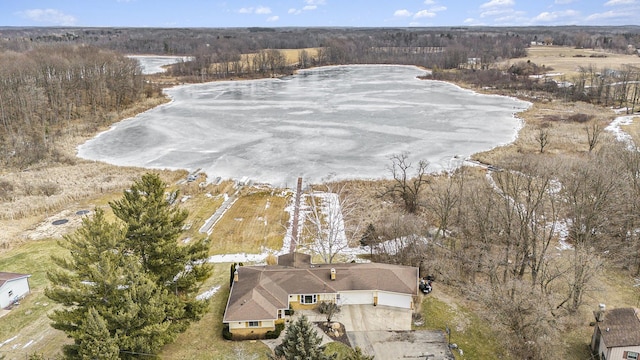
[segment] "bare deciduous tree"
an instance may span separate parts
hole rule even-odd
[[[590,124],[584,127],[586,132],[589,151],[590,153],[595,148],[598,143],[599,137],[602,132],[602,129],[600,125],[595,120]]]
[[[351,198],[347,193],[344,185],[329,184],[325,186],[324,191],[314,191],[312,187],[309,195],[310,207],[305,224],[305,233],[312,237],[312,248],[316,253],[320,255],[325,263],[332,263],[338,254],[343,250],[349,247],[349,239],[358,229],[358,225],[345,220],[355,211],[355,205]]]
[[[549,129],[542,126],[538,128],[536,135],[536,141],[539,145],[540,153],[543,153],[545,149],[549,143]]]
[[[410,213],[416,213],[419,206],[419,198],[420,194],[427,182],[427,172],[428,162],[420,159],[413,175],[411,172],[413,163],[409,162],[407,153],[403,153],[398,155],[393,155],[390,159],[392,163],[390,169],[393,179],[393,184],[386,190],[385,194],[389,194],[400,197],[403,202],[405,210]]]

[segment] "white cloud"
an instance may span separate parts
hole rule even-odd
[[[257,8],[256,7],[255,13],[258,14],[269,14],[271,13],[271,9],[268,7],[261,6]]]
[[[242,8],[238,10],[239,13],[244,14],[258,14],[263,15],[270,14],[272,10],[268,7],[260,6],[256,8],[252,7]]]
[[[504,15],[513,12],[513,9],[495,9],[491,10],[485,11],[480,14],[480,17],[494,17]]]
[[[636,0],[609,0],[603,5],[606,6],[627,5],[636,3]]]
[[[574,2],[577,0],[555,0],[555,4],[563,5],[564,4],[569,4]]]
[[[434,12],[439,12],[447,10],[447,7],[445,6],[435,6],[431,8],[430,7],[429,11]]]
[[[419,11],[414,15],[414,19],[425,18],[432,18],[436,16],[436,13],[428,11],[429,10],[423,10]]]
[[[580,12],[573,10],[565,10],[567,11],[544,12],[541,13],[532,19],[535,22],[552,22],[561,19],[578,16]]]
[[[434,5],[436,2],[433,0],[425,0],[424,3],[424,4],[429,5]]]
[[[488,2],[481,5],[480,8],[491,8],[495,7],[512,6],[515,4],[513,0],[492,0]]]
[[[604,19],[618,18],[623,17],[628,14],[624,12],[612,11],[606,11],[608,12],[600,13],[596,13],[591,15],[586,18],[587,21],[597,20]]]
[[[405,9],[395,10],[394,15],[396,17],[409,17],[413,15],[411,12]]]
[[[268,18],[267,17],[267,22],[277,22],[279,20],[279,16],[275,15],[277,16],[272,16]]]
[[[50,24],[68,26],[73,25],[78,21],[74,16],[66,14],[58,10],[54,9],[30,9],[17,13],[21,16],[35,22]]]
[[[323,5],[327,5],[325,0],[305,0],[304,3],[306,4],[303,8],[299,9],[295,8],[291,8],[288,10],[288,14],[297,15],[301,14],[304,11],[310,11],[317,10],[319,6]]]

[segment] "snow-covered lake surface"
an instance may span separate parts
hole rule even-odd
[[[280,79],[217,82],[180,86],[165,90],[173,101],[118,123],[78,148],[78,155],[83,158],[102,161],[118,165],[193,170],[201,168],[212,179],[218,177],[240,179],[245,177],[277,186],[293,187],[297,177],[302,176],[306,182],[318,182],[330,175],[334,179],[356,178],[374,179],[391,177],[388,168],[391,155],[407,152],[414,163],[421,159],[429,161],[431,170],[439,171],[459,164],[459,159],[513,141],[522,123],[513,115],[526,109],[531,104],[512,98],[478,94],[444,82],[419,80],[415,76],[424,75],[424,71],[412,66],[371,66],[325,67],[302,71],[297,75]]]
[[[167,70],[163,66],[174,64],[180,61],[189,61],[192,57],[182,56],[167,56],[145,55],[128,55],[127,57],[138,60],[141,65],[143,74],[151,74],[164,72]]]

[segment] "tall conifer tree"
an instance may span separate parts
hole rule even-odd
[[[117,345],[119,358],[134,358],[136,353],[156,354],[163,345],[174,340],[177,334],[185,329],[192,320],[199,318],[206,308],[206,302],[194,298],[201,282],[209,275],[210,267],[206,265],[207,248],[203,240],[184,247],[177,242],[187,213],[172,206],[164,196],[165,185],[158,176],[147,174],[134,184],[121,200],[111,204],[116,214],[123,222],[114,224],[107,221],[102,210],[96,208],[94,217],[84,219],[82,227],[59,243],[70,252],[70,256],[52,258],[57,268],[47,273],[52,285],[44,291],[47,296],[66,307],[51,313],[52,327],[66,332],[75,342],[64,347],[66,358],[91,358],[96,351],[104,352],[106,360]],[[104,347],[97,346],[101,337]]]
[[[157,174],[147,173],[134,183],[131,188],[125,191],[121,199],[110,203],[113,213],[126,225],[125,246],[140,258],[143,269],[152,277],[159,286],[163,286],[180,298],[185,309],[183,316],[175,318],[185,320],[198,319],[204,309],[202,302],[195,299],[196,292],[201,282],[210,275],[210,267],[205,261],[208,255],[208,244],[203,240],[195,241],[182,245],[178,244],[179,237],[182,232],[188,212],[172,204],[179,196],[178,192],[166,193],[166,185]]]

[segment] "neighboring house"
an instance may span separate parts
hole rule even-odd
[[[3,272],[0,272],[0,308],[5,308],[19,300],[28,294],[30,291],[28,279],[32,275]]]
[[[596,318],[595,330],[592,338],[591,347],[592,351],[601,360],[640,359],[640,321],[638,317],[638,309],[634,308],[620,308],[605,311],[604,305],[600,305],[600,309],[594,313]]]
[[[278,265],[248,266],[238,266],[236,270],[224,316],[223,323],[228,324],[229,330],[235,339],[261,338],[269,331],[275,329],[275,324],[283,318],[287,309],[312,309],[321,301],[335,302],[339,305],[361,304],[380,305],[408,309],[413,309],[413,298],[418,292],[418,268],[405,266],[369,263],[311,264],[309,255],[295,253],[283,255],[278,258]]]

